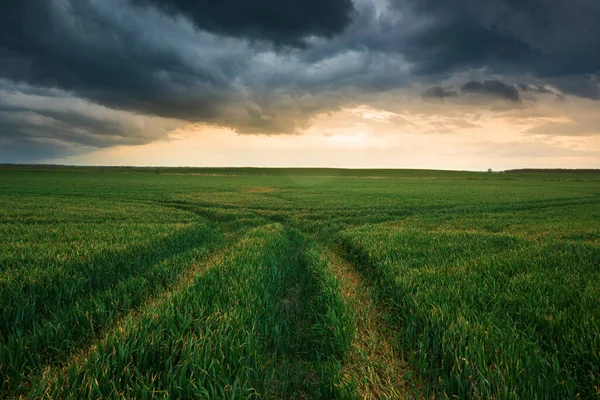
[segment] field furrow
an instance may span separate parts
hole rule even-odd
[[[370,226],[344,232],[341,236],[341,243],[347,257],[362,267],[364,272],[373,276],[378,292],[401,322],[401,328],[397,333],[399,347],[408,351],[409,360],[435,385],[439,385],[446,394],[466,398],[491,397],[498,395],[503,398],[557,398],[592,397],[598,394],[600,355],[600,309],[597,305],[598,293],[600,248],[587,244],[530,242],[492,235],[465,235],[459,232],[452,235],[377,226]]]
[[[76,365],[83,363],[101,346],[112,338],[119,337],[127,334],[127,328],[139,324],[139,319],[152,310],[163,307],[170,302],[177,293],[186,289],[193,285],[195,280],[198,279],[212,267],[219,264],[230,249],[232,245],[229,245],[216,251],[205,260],[193,264],[190,268],[183,272],[169,289],[155,296],[148,299],[142,306],[119,317],[117,321],[99,337],[87,346],[81,349],[66,362],[55,366],[48,366],[40,376],[35,378],[35,382],[33,384],[35,397],[52,397],[47,391],[53,382],[61,377],[66,376],[71,368]]]
[[[91,250],[92,244],[81,238],[80,249],[75,250],[73,256],[75,263],[54,261],[43,269],[31,268],[21,268],[15,273],[3,273],[0,283],[0,296],[3,305],[0,316],[3,328],[0,337],[0,372],[2,376],[2,389],[9,393],[18,393],[28,388],[31,381],[45,369],[62,363],[112,328],[122,316],[141,307],[150,299],[172,289],[188,270],[202,261],[222,244],[222,235],[203,223],[182,228],[174,227],[173,231],[148,240],[140,238],[132,247],[126,241],[127,235],[118,234],[117,242],[99,252]],[[58,259],[71,257],[70,250],[55,255]]]
[[[344,321],[325,281],[320,280],[321,266],[311,262],[317,260],[304,246],[302,236],[279,225],[268,225],[253,230],[238,241],[223,257],[215,256],[209,268],[194,276],[193,283],[149,305],[138,315],[131,315],[88,352],[71,360],[71,364],[57,371],[49,371],[33,390],[36,397],[63,398],[113,397],[140,398],[151,392],[155,398],[182,397],[224,398],[258,396],[265,398],[328,397],[346,392],[339,369],[346,347]]]
[[[406,361],[396,345],[395,340],[396,335],[388,317],[388,310],[377,304],[372,291],[372,284],[357,272],[354,266],[338,254],[336,250],[329,249],[326,254],[331,270],[337,279],[345,301],[353,313],[353,321],[355,328],[354,339],[350,348],[348,357],[344,367],[344,372],[356,385],[356,397],[364,399],[380,399],[425,398],[424,394],[420,390],[413,369]]]

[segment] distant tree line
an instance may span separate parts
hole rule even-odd
[[[503,171],[506,173],[536,173],[540,172],[555,173],[600,173],[600,169],[559,169],[561,168],[555,169],[543,169],[527,168],[525,169],[513,169]]]

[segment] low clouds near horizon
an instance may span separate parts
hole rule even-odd
[[[408,121],[405,127],[426,115],[445,121],[459,114],[483,117],[493,114],[510,126],[528,126],[522,132],[521,141],[554,137],[597,137],[600,133],[600,3],[592,1],[500,0],[309,0],[305,1],[183,0],[32,0],[0,3],[0,162],[32,162],[62,158],[120,146],[139,146],[167,139],[172,131],[194,125],[218,127],[249,135],[302,135],[326,116],[363,106]],[[439,134],[467,128],[474,122],[465,117],[452,125],[439,125]],[[399,134],[404,133],[402,124],[397,125]]]

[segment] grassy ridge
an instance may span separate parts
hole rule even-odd
[[[192,286],[175,294],[168,300],[148,309],[138,318],[126,320],[121,328],[101,343],[83,360],[39,383],[37,394],[52,398],[117,397],[131,398],[160,397],[247,398],[257,396],[264,398],[315,397],[341,395],[347,390],[337,372],[351,339],[344,304],[340,301],[335,281],[323,279],[325,272],[314,249],[306,251],[302,236],[279,225],[270,225],[252,230],[209,269],[196,277]]]
[[[448,395],[463,398],[477,397],[528,398],[572,398],[578,395],[589,397],[597,395],[600,384],[600,309],[597,304],[600,294],[599,248],[590,244],[530,241],[507,235],[452,232],[446,233],[399,229],[382,226],[369,226],[347,231],[342,234],[341,243],[348,256],[368,274],[376,277],[382,299],[393,308],[402,328],[399,337],[403,346],[411,352],[414,361],[424,373]]]

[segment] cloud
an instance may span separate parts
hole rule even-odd
[[[447,97],[456,97],[458,93],[452,90],[448,90],[440,86],[431,86],[423,92],[423,97],[428,98],[434,98],[443,99]]]
[[[29,146],[32,150],[26,158],[36,157],[49,158],[63,154],[73,155],[99,148],[105,148],[120,145],[139,145],[165,138],[168,132],[183,125],[184,121],[136,114],[125,111],[106,108],[71,96],[63,91],[34,89],[26,85],[16,85],[0,80],[0,142],[2,142],[2,159],[14,159],[18,155],[27,154],[26,150]]]
[[[301,1],[239,0],[130,0],[135,4],[155,7],[171,16],[183,16],[189,19],[198,29],[210,31],[214,33],[246,38],[254,38],[268,40],[277,43],[300,45],[306,36],[320,36],[329,37],[341,33],[350,24],[354,11],[352,0],[305,0]]]
[[[139,34],[148,30],[150,24],[154,24],[154,28],[173,39],[184,39],[181,46],[189,46],[190,37],[182,37],[184,32],[166,24],[159,16],[151,13],[139,16],[126,7],[116,7],[112,4],[88,1],[34,1],[25,3],[11,3],[8,12],[0,13],[0,47],[3,61],[0,65],[0,74],[6,78],[43,87],[56,87],[74,93],[78,96],[110,106],[151,114],[183,118],[197,116],[201,118],[210,117],[216,113],[214,105],[226,96],[230,85],[222,72],[209,66],[186,59],[185,53],[176,50],[167,43],[160,43],[158,34]],[[123,2],[111,2],[123,6]]]
[[[567,121],[563,122],[547,122],[534,128],[528,130],[527,133],[534,134],[538,134],[552,136],[593,136],[600,135],[600,128],[578,121]]]
[[[520,91],[527,92],[531,92],[541,94],[559,94],[554,91],[541,84],[525,84],[521,83],[517,85],[517,86]]]
[[[339,107],[342,97],[338,95],[340,88],[352,89],[358,86],[367,90],[386,84],[397,86],[399,81],[405,80],[401,57],[370,53],[366,50],[338,49],[329,52],[314,48],[302,51],[220,36],[196,29],[189,23],[169,17],[151,7],[134,7],[124,0],[47,0],[33,0],[27,3],[2,3],[0,17],[0,76],[15,82],[25,82],[34,87],[59,88],[75,96],[116,109],[123,109],[138,113],[232,127],[240,132],[293,133],[305,124],[315,112],[325,112]],[[255,113],[247,110],[259,111],[263,117],[257,118]],[[305,34],[315,34],[319,31],[307,30]]]
[[[497,80],[487,80],[483,82],[475,81],[470,81],[464,84],[461,89],[463,92],[473,94],[481,94],[499,98],[514,102],[520,102],[520,96],[518,91],[515,86],[507,84]]]
[[[317,116],[345,108],[366,105],[385,110],[400,107],[409,100],[449,99],[447,107],[500,107],[499,98],[528,108],[531,99],[550,102],[549,90],[564,96],[600,99],[600,53],[600,3],[591,1],[499,0],[391,0],[387,2],[368,0],[308,0],[303,2],[179,0],[33,0],[0,2],[0,90],[23,99],[21,103],[2,106],[0,117],[4,143],[32,141],[68,144],[67,149],[145,143],[167,137],[168,130],[188,122],[231,128],[240,133],[273,135],[303,133]],[[41,105],[40,101],[61,103],[60,110]],[[153,129],[133,121],[153,121],[158,128]],[[50,155],[64,147],[48,144]],[[521,82],[518,88],[508,82]],[[477,94],[477,105],[470,98]]]
[[[571,94],[580,97],[595,100],[600,100],[600,78],[596,75],[586,75],[582,76],[573,76],[557,77],[550,80],[552,84],[565,93]]]
[[[425,73],[439,72],[446,73],[466,68],[484,68],[497,73],[529,73],[541,77],[549,77],[597,74],[600,69],[600,54],[597,50],[600,46],[600,2],[586,0],[558,1],[536,0],[491,0],[483,2],[476,0],[392,0],[393,9],[417,21],[414,28],[406,35],[411,43],[405,50],[406,55],[421,66],[421,71]]]

